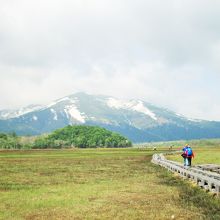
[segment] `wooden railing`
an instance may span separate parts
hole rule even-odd
[[[190,179],[196,183],[198,185],[206,190],[217,194],[220,195],[220,174],[214,173],[209,171],[205,171],[197,167],[186,167],[179,163],[173,161],[167,160],[163,154],[154,154],[152,158],[152,162],[155,164],[159,165],[166,168],[172,172],[178,173],[178,174],[184,178],[186,178]]]

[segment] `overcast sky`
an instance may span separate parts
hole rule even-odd
[[[220,0],[95,0],[0,0],[0,103],[0,109],[21,107],[31,104],[45,104],[55,99],[81,91],[93,94],[111,95],[116,97],[129,99],[138,98],[170,109],[189,117],[213,120],[220,120]]]

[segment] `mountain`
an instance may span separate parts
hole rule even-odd
[[[156,141],[160,141],[184,139],[212,138],[216,138],[220,137],[220,122],[190,119],[164,108],[160,108],[141,100],[121,100],[113,97],[105,96],[96,96],[83,93],[77,93],[57,100],[45,106],[31,106],[18,110],[13,111],[1,110],[0,113],[0,132],[10,132],[14,131],[18,134],[23,135],[36,135],[49,132],[58,128],[71,124],[97,125],[122,134],[126,136],[131,140],[135,142]]]
[[[35,111],[40,109],[44,107],[40,105],[29,105],[29,106],[21,108],[22,109],[14,110],[0,110],[0,119],[6,119],[15,118],[23,115],[27,113]]]

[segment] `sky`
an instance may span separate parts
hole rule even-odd
[[[47,104],[52,101],[77,92],[107,95],[125,99],[140,99],[171,110],[192,118],[212,120],[220,120],[220,65],[219,58],[220,52],[220,0],[214,0],[87,0],[0,0],[0,109],[17,108],[26,106],[30,104]]]

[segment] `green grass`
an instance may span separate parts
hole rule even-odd
[[[181,205],[186,207],[186,211],[189,207],[196,207],[201,210],[200,211],[200,215],[198,215],[195,219],[219,220],[220,218],[220,201],[218,197],[214,197],[214,195],[210,194],[203,190],[193,183],[182,179],[181,177],[177,176],[172,176],[167,172],[169,171],[165,171],[163,172],[159,172],[158,175],[160,178],[162,183],[167,185],[169,186],[173,186],[177,188],[179,193],[179,201],[183,204]],[[186,213],[186,219],[194,219],[193,217],[189,216],[187,212]]]
[[[203,148],[208,146],[209,147],[220,147],[220,139],[200,139],[198,140],[184,140],[176,141],[160,142],[156,142],[146,143],[136,144],[134,145],[138,147],[143,146],[151,148],[154,146],[166,148],[168,149],[169,146],[174,146],[174,149],[181,149],[185,144],[189,144],[194,148]]]
[[[194,151],[195,156],[192,160],[192,164],[194,165],[203,164],[216,164],[220,165],[220,147],[214,147],[210,146],[212,147],[196,148],[193,149]],[[183,163],[183,158],[181,157],[181,153],[173,155],[170,155],[165,158],[176,161]]]
[[[150,163],[151,157],[154,152],[147,149],[87,149],[65,150],[45,150],[13,151],[0,151],[0,219],[93,219],[173,219],[214,219],[220,212],[215,209],[214,214],[210,214],[204,207],[208,205],[202,202],[199,208],[196,198],[197,194],[193,193],[190,202],[188,198],[191,191],[191,185],[174,177],[164,169]],[[220,206],[220,201],[208,196],[208,204],[217,203],[218,207]],[[203,198],[202,190],[198,189],[200,197]]]

